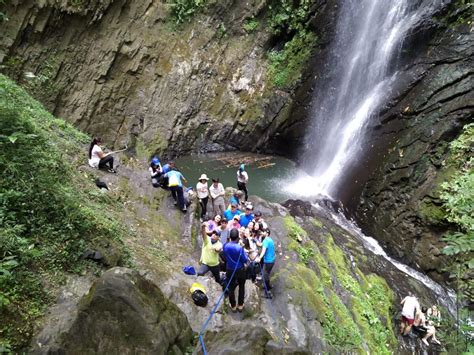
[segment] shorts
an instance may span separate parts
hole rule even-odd
[[[410,325],[413,325],[414,321],[414,319],[410,319],[405,317],[405,316],[402,315],[401,320],[403,320],[401,321]]]

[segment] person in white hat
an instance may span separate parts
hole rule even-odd
[[[198,197],[201,208],[201,221],[205,218],[207,211],[207,206],[209,195],[208,184],[208,180],[209,180],[206,174],[202,174],[198,180],[199,180],[196,186],[197,195]]]

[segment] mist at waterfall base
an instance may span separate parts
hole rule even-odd
[[[311,122],[302,151],[300,161],[306,172],[299,175],[296,183],[285,185],[284,189],[290,194],[304,198],[326,196],[345,203],[352,199],[362,187],[370,172],[383,156],[382,147],[369,145],[366,136],[374,132],[368,132],[368,127],[377,125],[378,115],[390,99],[397,94],[394,83],[397,79],[397,70],[401,64],[400,57],[407,36],[419,23],[432,15],[442,2],[441,0],[414,1],[408,0],[344,0],[340,8],[336,27],[336,31],[324,69],[328,78],[321,87],[315,88],[311,106]]]

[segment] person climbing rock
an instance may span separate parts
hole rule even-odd
[[[436,305],[432,305],[432,307],[428,309],[426,314],[427,316],[427,320],[432,322],[434,326],[439,327],[441,324],[441,315],[440,311],[437,307]]]
[[[231,242],[224,244],[224,254],[226,262],[226,280],[231,280],[229,287],[229,300],[232,312],[240,311],[241,312],[244,308],[245,287],[246,277],[246,272],[245,267],[248,262],[248,259],[243,248],[239,244],[239,231],[236,229],[232,229],[229,234]],[[236,287],[239,286],[238,299],[238,305],[236,305],[235,292]]]
[[[181,173],[173,166],[173,169],[163,175],[168,179],[168,186],[171,192],[172,197],[175,201],[175,205],[178,205],[182,212],[187,212],[187,209],[184,197],[183,190],[183,182],[186,183],[187,181]]]
[[[198,276],[203,276],[210,270],[216,282],[220,284],[221,280],[220,277],[220,265],[219,254],[222,250],[223,246],[219,239],[219,236],[216,229],[213,231],[210,237],[206,234],[207,224],[202,222],[201,227],[201,235],[203,242],[200,261],[201,263],[200,267],[197,273]]]
[[[199,201],[201,209],[201,213],[200,215],[201,221],[203,221],[207,213],[207,205],[209,196],[208,181],[209,180],[206,174],[202,174],[198,180],[196,187],[197,194]]]
[[[418,300],[413,294],[410,294],[401,301],[401,305],[403,305],[402,312],[400,328],[401,335],[407,336],[410,332],[414,322],[416,314],[420,307]]]
[[[116,170],[114,170],[114,159],[112,155],[108,155],[104,153],[101,147],[102,143],[102,140],[99,136],[93,139],[90,145],[89,152],[89,166],[100,169],[107,169],[107,171],[112,173],[116,173]]]
[[[157,188],[160,187],[160,180],[162,173],[162,169],[160,161],[157,157],[153,157],[150,164],[149,171],[149,172],[151,176],[151,180],[153,187]]]
[[[261,244],[262,248],[260,255],[257,259],[257,262],[261,262],[263,259],[263,266],[262,270],[263,278],[264,285],[265,297],[271,299],[272,297],[271,291],[272,287],[270,283],[270,277],[276,258],[274,242],[270,236],[270,232],[271,231],[267,230],[262,233],[263,240]]]
[[[168,163],[162,166],[162,174],[159,182],[161,187],[166,190],[168,190],[168,179],[166,174],[175,168],[175,164],[174,161],[169,161]]]
[[[225,195],[225,191],[223,185],[219,182],[219,178],[213,178],[212,181],[213,183],[209,189],[210,196],[211,196],[214,214],[219,214],[224,215],[225,209],[225,201],[224,199]]]
[[[245,193],[245,202],[249,201],[248,200],[248,193],[247,186],[248,180],[249,178],[247,173],[245,170],[245,164],[241,164],[237,172],[237,188]]]

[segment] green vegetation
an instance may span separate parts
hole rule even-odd
[[[53,117],[46,111],[22,89],[5,77],[0,75],[0,176],[0,319],[0,348],[15,350],[21,349],[29,343],[35,323],[50,303],[55,289],[66,279],[67,273],[84,273],[90,264],[80,258],[86,248],[115,249],[122,258],[126,252],[121,241],[127,230],[119,223],[118,203],[109,196],[101,193],[87,176],[74,168],[83,164],[84,146],[90,139],[62,120]]]
[[[442,191],[440,196],[443,203],[442,207],[445,213],[445,219],[454,225],[456,230],[446,234],[443,239],[447,244],[442,253],[450,256],[450,263],[448,270],[456,288],[458,298],[461,303],[474,299],[474,168],[474,124],[465,125],[463,132],[456,140],[451,143],[450,150],[451,154],[448,163],[456,171],[449,180],[441,185]],[[456,351],[467,351],[468,343],[474,340],[467,335],[473,333],[474,327],[469,326],[467,315],[463,317],[467,311],[460,309],[457,321],[460,329],[465,328],[463,333],[458,331],[453,334],[447,333],[442,339],[455,337]]]
[[[181,24],[185,22],[189,22],[194,15],[198,12],[202,10],[207,4],[208,0],[170,0],[169,3],[171,7],[171,14],[176,24]]]
[[[371,353],[388,354],[396,347],[396,338],[391,326],[391,309],[394,298],[393,292],[384,280],[375,274],[365,275],[356,267],[352,267],[341,249],[334,243],[332,235],[328,233],[321,237],[323,245],[319,248],[314,241],[309,239],[306,231],[289,216],[284,219],[285,226],[291,239],[288,248],[298,254],[300,262],[291,264],[281,271],[277,277],[286,281],[288,289],[299,291],[291,293],[297,303],[319,321],[323,328],[325,341],[337,352],[365,352],[368,348]],[[336,294],[335,289],[340,290]]]
[[[250,33],[256,30],[259,26],[259,22],[253,16],[245,21],[243,25],[243,29],[248,33]]]
[[[272,79],[273,84],[277,87],[282,89],[287,88],[291,88],[298,82],[301,77],[301,71],[303,66],[310,57],[313,48],[316,41],[316,36],[311,32],[301,32],[294,36],[289,42],[285,43],[284,48],[278,51],[271,51],[268,53],[269,65],[268,73]]]
[[[268,74],[272,82],[277,88],[284,89],[292,89],[300,79],[303,66],[309,58],[315,46],[317,37],[310,29],[308,22],[310,14],[310,0],[303,0],[296,2],[289,0],[282,0],[274,2],[270,9],[269,26],[274,34],[284,39],[285,43],[282,49],[272,50],[268,53],[269,66],[268,69]]]

